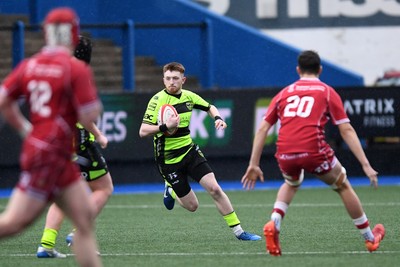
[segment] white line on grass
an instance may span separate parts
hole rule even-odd
[[[269,255],[265,252],[202,252],[174,253],[152,252],[145,252],[141,253],[107,253],[101,254],[102,257],[125,256],[129,257],[130,256],[235,256],[239,255],[241,256],[264,255]],[[352,255],[371,254],[367,251],[345,251],[339,252],[317,251],[299,251],[295,252],[283,252],[283,256],[287,255],[291,256],[304,255]],[[36,254],[0,254],[0,257],[36,257]],[[376,251],[372,254],[400,254],[400,251]],[[75,254],[65,254],[68,256],[72,256]]]
[[[104,207],[106,208],[117,209],[139,209],[158,208],[162,207],[162,204],[158,205],[118,205],[108,204]],[[306,208],[314,207],[318,208],[319,207],[341,207],[344,205],[341,203],[294,203],[289,206],[294,207],[308,207]],[[387,203],[364,203],[361,205],[366,206],[376,207],[387,206],[400,206],[400,202],[391,202]],[[269,207],[273,205],[273,203],[269,204],[236,204],[233,206],[238,207],[244,207],[248,208],[255,207]],[[201,207],[208,208],[215,208],[215,204],[200,204]]]
[[[119,205],[107,204],[104,208],[111,209],[144,209],[163,208],[162,202],[158,205]],[[309,208],[330,207],[343,207],[343,203],[293,203],[289,206],[294,207],[305,207]],[[272,207],[274,203],[258,204],[234,204],[235,208],[238,207],[247,208]],[[400,202],[390,202],[388,203],[362,203],[363,206],[377,207],[388,206],[400,206]],[[215,204],[199,204],[203,208],[215,208]],[[0,211],[6,207],[0,205]]]

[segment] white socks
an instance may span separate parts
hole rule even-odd
[[[235,236],[240,236],[244,231],[241,226],[240,224],[238,225],[237,225],[233,227],[232,226],[233,233],[234,231]]]

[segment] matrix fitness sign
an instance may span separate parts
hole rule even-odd
[[[373,136],[398,136],[400,132],[400,94],[399,89],[395,90],[385,90],[378,88],[369,89],[365,88],[361,89],[348,91],[346,90],[339,92],[342,96],[344,107],[350,119],[352,124],[358,131],[359,135],[366,137]]]

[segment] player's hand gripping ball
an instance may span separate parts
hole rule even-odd
[[[158,117],[158,125],[166,124],[169,118],[173,115],[178,116],[178,114],[176,110],[172,105],[168,104],[164,104],[159,110]],[[178,127],[174,127],[176,128],[169,129],[165,132],[163,133],[167,136],[170,136],[174,134],[175,134],[178,129]]]

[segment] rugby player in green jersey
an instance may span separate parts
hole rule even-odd
[[[185,69],[181,63],[173,62],[165,65],[163,69],[163,79],[165,88],[153,96],[149,101],[139,132],[140,137],[154,136],[154,143],[155,159],[160,173],[165,181],[164,204],[169,211],[174,208],[175,199],[184,208],[192,212],[197,210],[199,203],[197,198],[189,183],[188,177],[190,177],[201,185],[212,197],[218,210],[239,240],[253,241],[261,240],[261,237],[244,231],[228,197],[220,187],[211,168],[198,145],[194,144],[190,134],[189,125],[193,109],[198,109],[207,112],[215,121],[215,128],[222,130],[228,126],[220,116],[218,109],[193,92],[181,88],[186,79],[184,75]],[[178,116],[172,115],[163,125],[158,125],[157,120],[159,109],[163,104],[170,104],[176,109]],[[174,130],[176,127],[177,131],[172,135],[164,134],[168,131]]]

